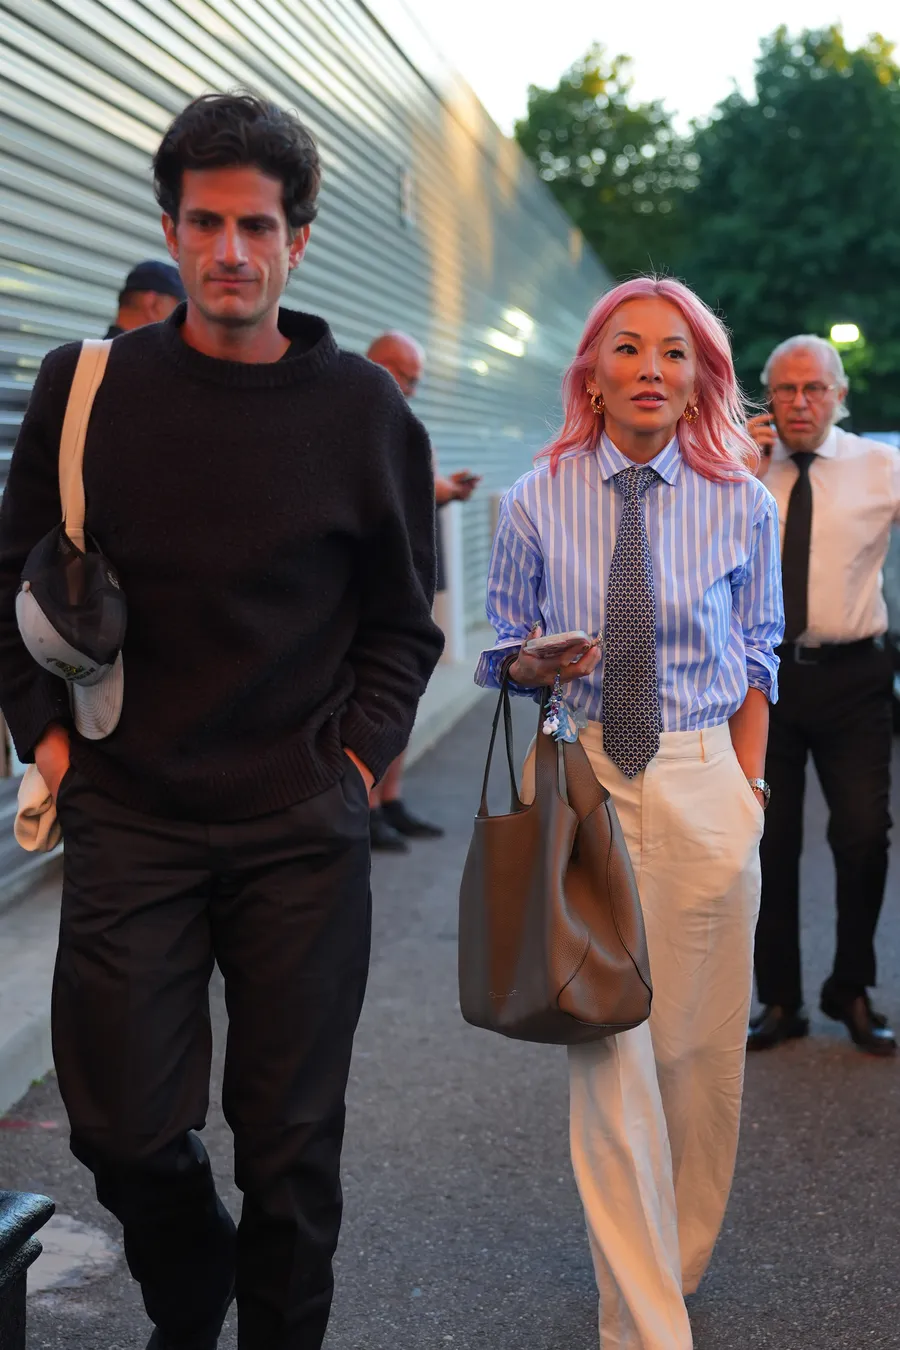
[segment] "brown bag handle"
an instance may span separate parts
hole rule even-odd
[[[538,714],[535,763],[535,794],[556,793],[571,806],[581,821],[610,797],[609,792],[597,779],[581,741],[571,742],[557,741],[551,736],[544,735],[543,731],[551,690],[545,687],[542,691]],[[508,668],[503,675],[499,699],[493,720],[478,816],[489,817],[487,797],[490,772],[501,713],[503,717],[507,761],[510,781],[510,815],[526,809],[520,798],[515,773],[512,719]]]
[[[490,771],[501,712],[503,713],[507,760],[510,779],[510,815],[525,809],[518,792],[514,762],[512,717],[509,690],[509,674],[508,669],[504,671],[497,708],[494,715],[483,782],[480,805],[477,814],[480,818],[489,816],[487,797]]]
[[[599,781],[583,746],[580,741],[572,743],[561,743],[565,765],[565,778],[569,803],[581,820],[609,799],[611,795],[606,787]]]

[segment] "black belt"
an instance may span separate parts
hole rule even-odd
[[[799,643],[786,643],[776,648],[776,653],[782,662],[800,665],[818,665],[833,662],[882,644],[882,638],[869,637],[845,643],[827,643],[816,646],[806,646]]]

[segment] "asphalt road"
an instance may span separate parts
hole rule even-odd
[[[490,704],[484,701],[409,775],[408,796],[415,809],[446,823],[446,839],[417,845],[408,857],[377,857],[374,868],[376,915],[371,981],[353,1066],[345,1158],[346,1209],[328,1350],[587,1350],[597,1347],[595,1292],[581,1214],[567,1159],[566,1077],[563,1051],[511,1044],[464,1026],[456,1005],[456,892],[477,796]],[[895,1238],[900,1199],[897,1134],[900,1120],[900,1064],[863,1057],[834,1025],[814,1013],[811,1039],[750,1059],[742,1141],[732,1202],[712,1267],[690,1308],[697,1350],[864,1350],[900,1346],[900,1289]],[[61,1213],[116,1235],[116,1228],[96,1203],[88,1175],[68,1156],[61,1104],[52,1077],[34,1088],[12,1114],[30,1127],[0,1129],[1,1184],[49,1193]],[[29,1350],[143,1350],[149,1329],[121,1258],[108,1275],[30,1297]],[[811,1005],[828,968],[833,921],[832,886],[819,793],[811,790],[804,886],[805,957]],[[895,867],[881,929],[879,1005],[900,1025],[900,924]],[[227,1202],[237,1211],[227,1130],[216,1106],[205,1134]],[[219,984],[212,994],[220,1038],[225,1018]],[[233,1318],[222,1337],[222,1350],[235,1350]]]

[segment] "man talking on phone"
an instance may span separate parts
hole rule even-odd
[[[760,1051],[808,1034],[809,1024],[803,1004],[799,926],[799,883],[806,762],[812,756],[829,811],[828,837],[836,869],[837,941],[833,968],[820,993],[821,1011],[846,1026],[853,1041],[864,1051],[885,1056],[896,1053],[895,1035],[870,1004],[868,990],[876,981],[874,938],[884,893],[888,858],[892,667],[882,639],[888,625],[881,575],[893,524],[900,519],[900,456],[894,448],[839,430],[849,385],[838,350],[819,336],[799,335],[788,339],[773,350],[762,374],[772,412],[751,419],[748,427],[763,455],[759,472],[776,499],[781,529],[785,622],[777,703],[771,706],[765,776],[772,790],[761,847],[762,895],[755,950],[756,985],[763,1011],[752,1020],[747,1048]]]
[[[391,852],[408,852],[408,838],[440,838],[444,832],[441,827],[418,817],[409,811],[402,796],[405,753],[401,753],[395,760],[370,795],[370,836],[373,849]],[[387,331],[374,340],[367,351],[368,359],[390,371],[408,401],[415,396],[424,371],[425,353],[420,344],[407,334],[397,331]],[[459,471],[447,477],[439,476],[435,462],[435,502],[439,509],[452,501],[468,501],[481,479],[468,470]],[[441,529],[438,521],[437,532],[437,592],[444,591],[446,584]]]

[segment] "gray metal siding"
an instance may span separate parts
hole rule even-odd
[[[558,375],[571,356],[587,309],[610,279],[586,251],[514,144],[504,138],[395,5],[340,0],[0,0],[0,472],[8,458],[35,373],[44,352],[64,341],[100,334],[114,315],[116,294],[129,267],[142,257],[166,256],[150,184],[149,159],[167,123],[188,99],[206,90],[248,85],[297,110],[318,138],[326,171],[320,211],[306,258],[289,286],[287,303],[325,315],[343,344],[359,350],[387,326],[407,329],[428,349],[428,373],[415,406],[431,433],[444,472],[468,466],[484,474],[487,489],[507,486],[528,464],[558,414]],[[473,624],[483,615],[483,580],[490,543],[490,500],[484,490],[465,509],[466,613]],[[390,34],[374,13],[397,15]],[[522,356],[497,349],[519,341]]]

